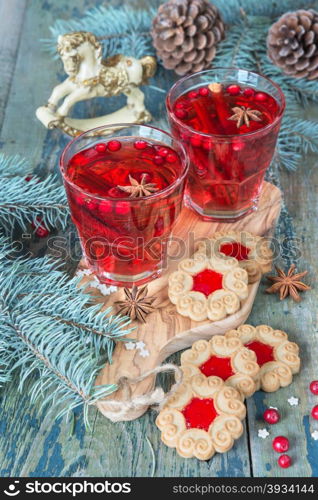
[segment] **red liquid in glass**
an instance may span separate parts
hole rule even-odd
[[[187,428],[198,428],[203,430],[208,431],[210,425],[218,415],[218,414],[215,408],[213,399],[208,398],[202,399],[195,397],[189,403],[182,411],[186,421]]]
[[[155,196],[169,186],[180,177],[183,168],[179,156],[175,151],[161,143],[147,140],[121,137],[119,141],[115,140],[95,145],[79,152],[72,157],[67,166],[66,176],[73,184],[65,183],[73,221],[78,229],[85,256],[100,278],[104,281],[116,281],[111,275],[118,276],[117,283],[121,284],[120,276],[126,277],[154,273],[160,268],[164,257],[168,238],[175,221],[180,212],[183,193],[183,183],[165,195]],[[129,193],[122,190],[117,186],[131,186],[129,175],[139,183],[143,177],[147,183],[154,184],[157,190],[153,195],[136,198],[129,197]]]
[[[192,205],[203,215],[232,212],[233,214],[243,212],[252,207],[257,200],[265,173],[272,159],[279,129],[279,123],[269,131],[262,130],[273,122],[279,113],[279,106],[276,100],[269,94],[246,87],[224,84],[220,93],[211,92],[207,86],[199,88],[181,95],[174,103],[173,112],[176,118],[191,129],[184,128],[173,120],[170,120],[173,134],[184,143],[191,160],[187,193]],[[250,120],[250,126],[244,124],[238,128],[236,121],[228,120],[234,114],[233,107],[243,107],[261,111],[261,121]],[[257,132],[254,136],[250,137],[243,134]]]

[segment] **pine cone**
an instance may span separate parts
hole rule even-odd
[[[275,64],[282,69],[285,74],[299,78],[305,78],[312,80],[318,78],[318,13],[311,9],[309,10],[298,10],[294,12],[288,12],[281,17],[277,22],[273,24],[269,30],[267,41],[268,55]]]
[[[153,27],[152,32],[153,44],[157,51],[157,55],[162,61],[165,68],[174,70],[177,74],[182,75],[200,71],[209,67],[211,62],[215,55],[216,51],[216,44],[224,38],[224,25],[217,8],[207,0],[170,0],[159,7],[157,16],[153,19]]]

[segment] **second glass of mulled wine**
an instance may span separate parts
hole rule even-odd
[[[206,220],[235,221],[256,209],[266,170],[272,161],[285,105],[285,98],[279,86],[267,78],[250,71],[232,68],[216,68],[188,76],[176,82],[167,95],[166,105],[173,136],[182,142],[190,158],[190,167],[185,198],[186,203]]]
[[[182,207],[185,180],[188,170],[188,161],[183,147],[167,133],[149,126],[123,124],[119,126],[112,125],[98,128],[80,135],[68,144],[62,155],[60,166],[64,181],[72,218],[79,234],[84,255],[89,266],[96,274],[101,282],[124,286],[140,285],[160,275],[167,260],[167,248],[171,233]]]

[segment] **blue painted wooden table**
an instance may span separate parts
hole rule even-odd
[[[280,183],[285,195],[286,206],[281,221],[282,237],[288,234],[297,253],[296,258],[300,269],[309,269],[308,282],[314,287],[299,305],[289,300],[280,303],[275,296],[264,295],[265,282],[261,286],[249,321],[253,324],[265,323],[287,331],[292,339],[300,343],[303,366],[300,375],[296,376],[292,385],[273,394],[257,393],[247,401],[247,415],[244,434],[229,453],[215,456],[208,462],[180,459],[174,451],[161,444],[159,433],[154,424],[155,415],[151,411],[136,421],[125,423],[111,423],[95,410],[90,410],[91,430],[84,429],[82,411],[77,411],[73,428],[64,420],[55,420],[56,408],[47,413],[30,404],[28,394],[18,394],[16,381],[12,381],[0,395],[0,476],[149,476],[155,465],[155,476],[198,476],[209,477],[234,476],[318,476],[318,443],[310,435],[318,426],[310,417],[310,409],[318,401],[308,390],[309,381],[318,378],[317,359],[318,355],[317,334],[317,292],[316,288],[318,235],[316,222],[318,205],[318,171],[315,157],[308,157],[296,174],[280,173]],[[1,150],[9,154],[20,153],[31,159],[36,168],[50,170],[57,169],[58,157],[68,139],[57,131],[47,131],[36,119],[34,115],[35,108],[45,102],[61,71],[61,66],[42,50],[40,39],[49,37],[48,27],[58,18],[70,19],[81,15],[84,9],[104,2],[89,0],[9,0],[0,0],[0,59],[1,63],[0,108]],[[288,435],[291,442],[290,454],[294,465],[285,471],[277,466],[277,455],[271,450],[271,438],[278,434]],[[261,415],[267,406],[278,407],[282,415],[282,421],[270,430],[270,437],[264,440],[257,436],[258,430],[265,427]],[[156,94],[155,90],[147,89],[146,98],[157,124],[165,126],[163,94]],[[136,8],[159,5],[159,1],[134,0],[127,2],[112,0],[106,3],[121,7],[125,3]],[[80,108],[85,112],[103,114],[105,103],[99,102]],[[172,74],[163,71],[157,86],[168,89],[174,78]],[[35,242],[34,250],[42,256],[47,250],[45,241]],[[299,397],[299,406],[291,407],[286,400],[292,396]],[[156,453],[154,464],[150,444]],[[313,115],[318,116],[318,109],[312,109]]]

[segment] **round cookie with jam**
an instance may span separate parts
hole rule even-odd
[[[201,373],[185,380],[160,412],[156,420],[156,424],[161,431],[161,439],[167,446],[175,448],[178,454],[185,458],[195,457],[201,460],[208,460],[217,452],[224,453],[231,449],[235,440],[239,438],[243,432],[242,422],[246,414],[246,409],[237,390],[232,387],[226,386],[223,380],[215,376],[207,378]]]
[[[172,303],[176,305],[176,308],[179,314],[189,317],[195,321],[202,321],[208,319],[211,321],[217,321],[223,319],[228,315],[233,314],[239,310],[241,306],[241,301],[247,298],[248,294],[248,274],[246,270],[239,266],[239,262],[236,258],[222,254],[210,256],[202,251],[198,251],[192,257],[181,261],[178,266],[178,270],[172,273],[169,277],[168,295]]]
[[[196,251],[204,254],[210,257],[224,255],[231,257],[236,259],[241,267],[247,271],[250,284],[259,280],[262,274],[270,271],[272,267],[273,252],[270,247],[268,238],[253,235],[246,231],[237,232],[235,231],[219,232],[214,234],[212,238],[203,240],[198,242]]]
[[[249,397],[257,390],[258,386],[259,374],[260,368],[257,362],[257,356],[253,351],[245,347],[239,338],[235,337],[226,337],[222,335],[215,335],[209,341],[203,340],[199,340],[194,343],[191,348],[183,352],[181,356],[181,366],[185,379],[191,378],[192,376],[202,374],[207,377],[216,376],[222,379],[225,384],[235,388],[242,396],[242,398]]]
[[[230,330],[225,334],[225,338],[236,338],[240,340],[246,348],[252,351],[256,354],[258,364],[260,367],[257,386],[267,392],[273,392],[277,390],[281,387],[287,387],[292,381],[293,375],[298,373],[300,369],[299,346],[295,343],[289,341],[287,333],[283,331],[274,329],[267,325],[252,326],[246,324],[241,326],[234,330]]]

